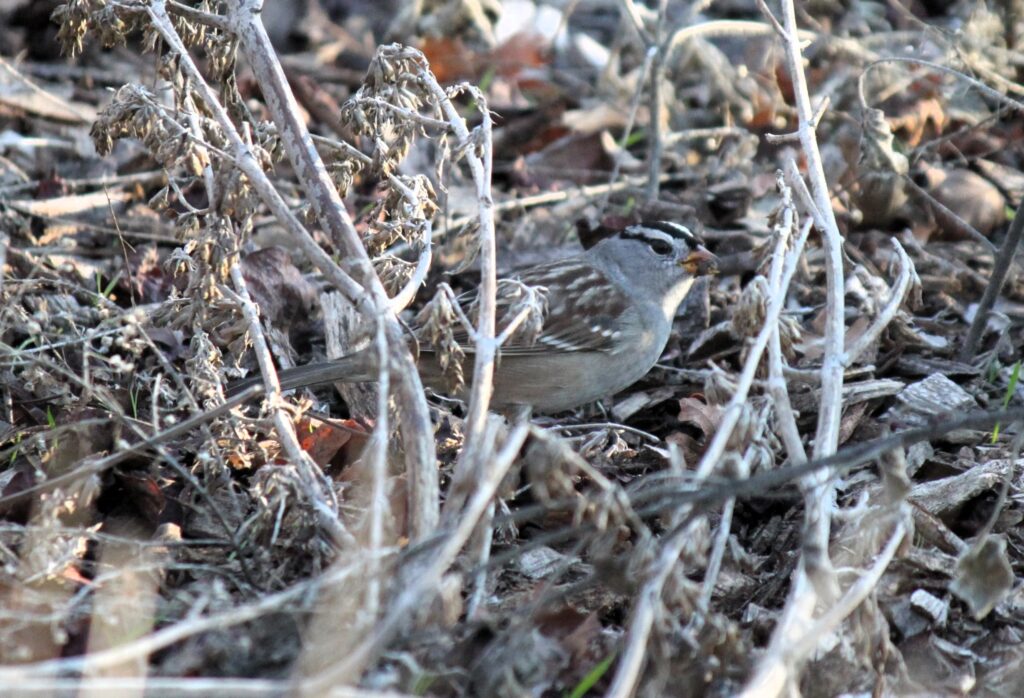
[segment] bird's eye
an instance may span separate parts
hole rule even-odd
[[[663,255],[667,255],[673,253],[673,248],[671,244],[665,241],[656,239],[654,240],[649,240],[648,243],[650,247],[656,254]]]

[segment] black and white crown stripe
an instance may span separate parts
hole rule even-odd
[[[700,244],[699,240],[688,227],[679,223],[667,221],[657,221],[653,222],[646,222],[629,226],[622,231],[621,236],[628,239],[635,239],[643,241],[657,240],[666,241],[670,239],[680,240],[686,243],[689,247],[693,248]]]

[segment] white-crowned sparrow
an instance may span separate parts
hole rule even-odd
[[[536,288],[545,299],[547,308],[541,333],[532,341],[514,337],[500,348],[492,404],[496,409],[526,404],[541,412],[555,412],[581,405],[624,389],[644,376],[662,354],[670,334],[674,315],[697,276],[717,271],[717,258],[704,247],[687,227],[677,223],[660,221],[631,225],[603,238],[578,255],[530,268],[513,275],[520,283]],[[279,371],[279,379],[283,389],[342,381],[360,382],[376,380],[376,354],[370,348],[333,360]],[[447,382],[433,348],[421,341],[419,367],[424,384],[442,393]],[[503,316],[513,302],[498,295],[498,329],[504,327]],[[463,332],[462,345],[468,364],[474,348]],[[249,380],[233,386],[233,393],[253,383]]]

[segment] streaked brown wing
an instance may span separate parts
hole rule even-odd
[[[539,266],[515,275],[523,284],[539,288],[542,295],[546,296],[548,305],[541,334],[534,343],[527,343],[525,338],[512,337],[501,349],[502,355],[526,355],[544,352],[612,351],[622,316],[627,312],[629,305],[626,296],[600,272],[589,265],[580,265],[577,259],[570,259]],[[500,295],[497,299],[497,332],[501,331],[511,319],[510,310],[514,300]],[[473,347],[466,332],[456,332],[456,339],[467,353],[472,353]],[[459,299],[465,308],[472,304],[476,294],[466,294]]]

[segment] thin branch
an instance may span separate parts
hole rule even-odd
[[[1024,110],[1024,104],[1012,99],[997,91],[980,81],[952,68],[918,58],[888,56],[877,59],[865,67],[858,80],[858,92],[862,106],[866,108],[867,104],[864,88],[867,74],[876,67],[888,63],[904,63],[920,65],[955,77],[966,82],[987,96],[1003,105],[1020,112]]]
[[[900,263],[898,278],[891,289],[886,305],[861,336],[855,340],[852,346],[848,348],[844,362],[845,366],[850,366],[874,343],[896,315],[905,300],[913,281],[920,283],[915,270],[914,264],[896,238],[890,238]]]
[[[630,106],[626,122],[623,128],[623,133],[619,146],[621,151],[615,158],[611,173],[608,179],[610,185],[618,180],[627,144],[634,127],[644,86],[651,70],[652,62],[658,51],[657,46],[650,46],[647,50],[637,78],[636,88]],[[606,209],[612,192],[611,187],[609,186],[598,209],[602,211]],[[659,171],[655,170],[654,176],[658,176]],[[648,180],[650,180],[650,171]]]
[[[799,33],[792,0],[781,0],[783,30],[780,35],[784,47],[799,120],[798,128],[814,205],[811,211],[822,237],[826,271],[825,325],[824,354],[821,371],[821,398],[813,454],[817,458],[834,453],[838,445],[842,403],[845,324],[842,240],[831,204],[831,198],[813,128],[815,113],[812,109],[802,62]],[[809,475],[803,482],[805,506],[804,550],[781,618],[773,633],[767,657],[779,656],[771,653],[774,648],[788,645],[793,634],[806,625],[819,599],[826,600],[835,592],[836,583],[828,559],[828,546],[834,490],[827,472],[819,471]],[[764,676],[788,676],[792,667],[759,661],[750,685],[755,685]],[[785,683],[771,683],[770,695],[778,695]],[[802,194],[801,188],[796,186],[797,196]]]
[[[935,212],[937,216],[954,225],[958,230],[980,244],[988,251],[994,255],[998,254],[994,243],[955,212],[950,209],[915,182],[911,176],[903,174],[901,178],[908,187]]]
[[[215,29],[225,32],[230,31],[230,26],[223,16],[198,10],[175,0],[168,0],[168,8],[173,14],[178,15],[190,21],[196,22]]]
[[[657,200],[659,193],[659,177],[664,146],[662,139],[662,116],[666,108],[662,94],[662,84],[666,77],[666,64],[667,43],[664,38],[667,4],[667,0],[659,0],[654,42],[652,46],[655,50],[651,63],[650,80],[648,138],[648,181],[646,195],[648,202]]]
[[[280,405],[281,391],[268,344],[262,330],[258,310],[249,293],[240,265],[236,263],[231,265],[230,276],[235,287],[236,301],[240,304],[247,323],[247,327],[265,385],[273,421],[282,445],[290,460],[296,465],[316,467],[299,444],[293,423]]]
[[[788,388],[784,376],[783,358],[779,327],[777,323],[770,337],[768,366],[769,370],[768,390],[774,400],[774,413],[776,417],[777,427],[791,462],[796,463],[806,462],[807,456],[791,404]],[[785,237],[795,225],[795,209],[790,188],[786,186],[784,177],[780,177],[779,186],[782,193],[784,206],[782,220],[778,227],[779,235]],[[783,272],[782,260],[777,257],[773,257],[769,275],[769,286],[774,294],[778,292]],[[802,248],[808,236],[813,220],[809,219],[802,226],[796,249]],[[799,263],[793,254],[793,264]]]
[[[487,414],[493,390],[493,378],[497,345],[495,341],[497,274],[496,247],[491,179],[492,173],[492,123],[484,95],[475,88],[468,88],[477,104],[481,118],[477,140],[470,132],[464,120],[436,79],[428,72],[425,76],[426,87],[437,100],[460,144],[466,146],[466,158],[476,187],[479,227],[478,231],[481,281],[479,289],[479,308],[476,328],[474,373],[469,402],[464,446],[458,461],[448,499],[445,504],[446,521],[452,521],[462,502],[471,477],[484,461],[487,452],[482,446]]]
[[[391,519],[392,515],[386,492],[388,473],[388,462],[387,455],[390,432],[389,407],[390,397],[390,373],[388,363],[389,352],[386,333],[382,322],[378,322],[375,334],[374,346],[379,362],[378,374],[376,423],[365,456],[372,480],[369,514],[369,550],[366,616],[376,620],[380,610],[382,573],[381,562],[384,556],[384,522]]]

